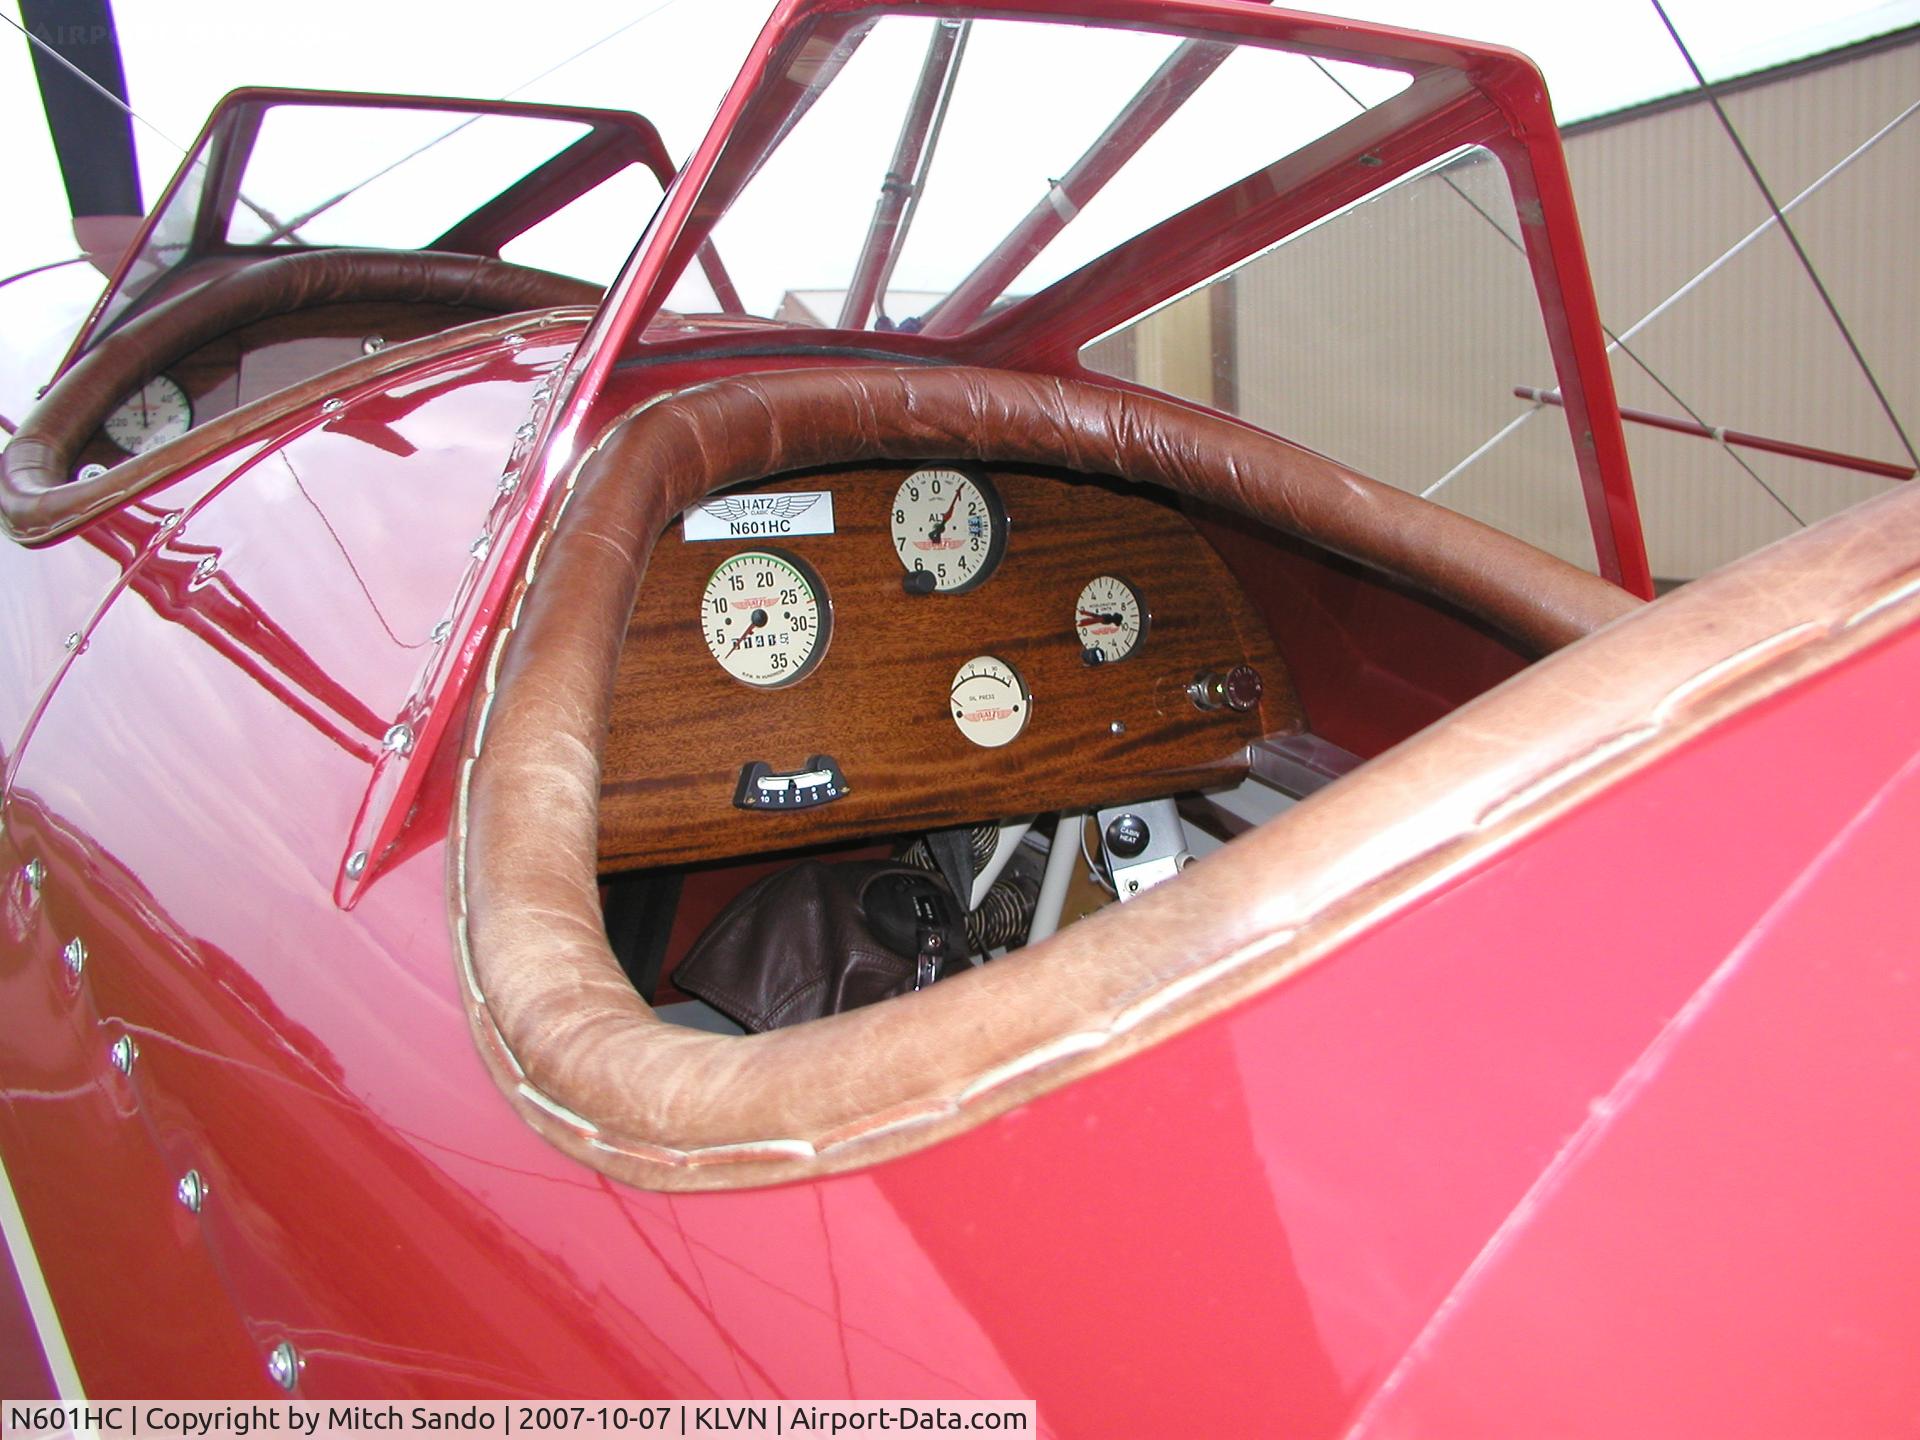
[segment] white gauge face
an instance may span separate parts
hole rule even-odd
[[[138,455],[185,434],[192,425],[193,417],[190,402],[182,387],[162,374],[154,378],[125,398],[106,420],[104,428],[108,438],[129,455]]]
[[[932,592],[955,593],[969,589],[987,579],[998,563],[1005,546],[1006,519],[997,494],[989,481],[951,469],[927,468],[909,475],[897,489],[890,518],[895,554],[906,571],[928,573]]]
[[[1075,629],[1087,664],[1112,663],[1126,658],[1135,652],[1144,636],[1148,619],[1142,596],[1128,582],[1112,575],[1100,575],[1085,585],[1076,600]]]
[[[975,744],[987,748],[999,748],[1013,741],[1023,731],[1031,712],[1031,698],[1016,671],[1004,661],[992,656],[979,656],[963,665],[956,674],[950,692],[949,712],[963,736]]]
[[[831,630],[831,608],[823,585],[807,565],[779,552],[748,551],[729,558],[711,574],[702,596],[701,627],[712,655],[727,673],[747,685],[769,688],[791,684],[805,676],[825,653]]]

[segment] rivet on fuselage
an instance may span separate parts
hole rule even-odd
[[[78,978],[84,969],[87,956],[86,946],[79,937],[74,937],[67,942],[61,951],[64,964],[71,976]]]
[[[365,871],[368,861],[368,852],[364,850],[359,850],[352,853],[346,862],[345,871],[348,878],[357,880]]]
[[[114,1069],[125,1075],[129,1075],[138,1054],[137,1046],[130,1036],[123,1035],[114,1041],[109,1050],[109,1060]]]
[[[292,1343],[283,1340],[270,1350],[267,1361],[267,1373],[276,1385],[284,1391],[291,1392],[296,1388],[304,1362]]]
[[[383,749],[404,756],[410,753],[414,742],[414,734],[410,726],[404,723],[399,723],[391,727],[383,737]]]
[[[191,1213],[197,1214],[201,1212],[207,1196],[207,1185],[197,1169],[189,1169],[180,1179],[176,1188],[176,1198],[181,1205]]]

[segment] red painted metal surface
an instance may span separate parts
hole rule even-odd
[[[1914,738],[1899,700],[1920,684],[1920,634],[1908,633],[1737,717],[1351,938],[1327,960],[1221,1018],[940,1145],[846,1177],[752,1192],[670,1196],[626,1190],[561,1156],[518,1118],[482,1067],[469,1033],[445,911],[450,765],[474,662],[547,493],[598,415],[727,371],[834,360],[748,353],[779,338],[731,336],[616,369],[616,346],[692,197],[679,189],[579,356],[579,390],[536,457],[525,426],[572,336],[481,348],[354,394],[36,552],[0,544],[0,735],[7,786],[0,864],[0,1144],[81,1374],[94,1395],[271,1394],[263,1357],[284,1338],[307,1356],[302,1395],[1032,1396],[1049,1434],[1879,1434],[1912,1421],[1920,1337],[1908,1178],[1915,1172],[1913,906],[1902,863],[1920,841]],[[1454,616],[1408,619],[1408,597],[1314,558],[1257,551],[1216,538],[1260,596],[1322,730],[1370,752],[1508,673],[1514,657]],[[1538,275],[1586,275],[1548,138],[1527,134],[1546,234],[1530,239]],[[1325,48],[1396,47],[1421,64],[1505,60],[1373,27],[1279,16],[1270,23]],[[1586,368],[1591,298],[1560,287],[1564,343]],[[1178,12],[1196,29],[1267,26],[1268,14],[1217,3]],[[173,1198],[188,1166],[209,1184],[198,1216]],[[1603,510],[1624,477],[1595,432]],[[344,859],[369,832],[375,863],[343,890]],[[1107,19],[1167,18],[1168,8],[1110,0]],[[1420,121],[1485,135],[1451,102]],[[396,717],[415,725],[410,756],[380,743]],[[106,1059],[122,1035],[139,1048],[129,1075]],[[78,975],[60,957],[74,936],[89,946]],[[1539,114],[1519,75],[1513,116]]]
[[[6,983],[8,1074],[6,1156],[61,1157],[20,1198],[57,1264],[53,1281],[83,1371],[99,1394],[267,1388],[257,1358],[282,1335],[310,1354],[307,1393],[1032,1394],[1055,1433],[1242,1432],[1247,1416],[1280,1416],[1299,1434],[1334,1434],[1355,1417],[1606,1094],[1912,753],[1904,727],[1858,720],[1920,675],[1920,639],[1909,639],[1683,752],[1229,1017],[930,1151],[827,1183],[729,1195],[669,1197],[622,1191],[559,1156],[516,1119],[482,1071],[467,1033],[440,909],[445,859],[437,843],[395,864],[349,913],[330,903],[330,867],[365,769],[278,694],[130,584],[110,609],[31,742],[8,810],[7,861],[42,853],[53,874]],[[365,652],[352,681],[373,709],[413,671],[406,648],[375,636],[416,634],[446,595],[394,571],[357,612],[293,587],[276,592],[281,626],[319,655],[335,644]],[[228,485],[203,512],[267,509],[293,523],[304,500],[251,472]],[[97,937],[82,994],[63,990],[55,948],[68,931]],[[171,1201],[171,1178],[190,1163],[207,1174],[213,1199],[196,1222]],[[1822,766],[1777,767],[1846,725],[1851,743]],[[343,536],[354,505],[338,474],[314,499]],[[103,1047],[123,1029],[141,1045],[132,1078],[106,1068]],[[1743,863],[1707,883],[1680,858],[1737,850]],[[152,705],[129,721],[124,696],[223,697],[220,706]],[[1896,1129],[1883,1152],[1889,1184],[1920,1159]],[[1729,1343],[1726,1331],[1699,1336],[1687,1365],[1709,1372]],[[1818,1073],[1856,1050],[1843,1029],[1805,1061]],[[249,593],[270,554],[225,552]],[[99,1207],[74,1206],[70,1191],[90,1174],[105,1182]],[[189,1365],[151,1337],[164,1320],[197,1357]],[[1828,1125],[1848,1092],[1802,1100]],[[448,479],[444,533],[470,502]],[[1142,1355],[1181,1353],[1178,1384]],[[1743,1235],[1738,1210],[1719,1215],[1724,1246]],[[1673,1139],[1669,1159],[1712,1140],[1702,1132]]]

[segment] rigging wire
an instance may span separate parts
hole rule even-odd
[[[405,165],[478,122],[483,116],[475,114],[397,158],[379,170],[275,229],[259,243],[268,244],[291,237],[301,228],[371,184]],[[681,0],[662,0],[658,4],[497,97],[501,101],[511,100],[605,44],[677,4]]]
[[[134,110],[129,104],[80,68],[66,56],[4,12],[0,12],[0,18],[26,38],[30,44],[54,59],[60,65],[132,119],[136,121],[184,157],[188,150]]]
[[[0,12],[0,18],[22,34],[30,44],[50,56],[60,65],[130,118],[138,123],[183,157],[188,154],[187,149],[131,107],[130,103],[118,96],[80,68],[66,56],[6,14]],[[277,217],[257,204],[243,193],[237,193],[237,199],[271,227],[280,223]]]
[[[1617,336],[1602,320],[1602,329],[1609,341],[1609,350],[1618,349],[1696,423],[1707,426],[1705,419],[1647,361],[1625,343],[1651,316]],[[1420,493],[1422,498],[1430,498],[1524,426],[1542,407],[1537,404],[1508,423]],[[1444,170],[1437,172],[1438,178],[1519,254],[1526,256],[1525,244]],[[1724,453],[1802,528],[1806,522],[1771,484],[1722,438],[1718,441]],[[1308,57],[1318,70],[1363,111],[1370,107],[1317,57]]]
[[[1650,0],[1656,12],[1760,192],[1854,358],[1910,459],[1920,467],[1920,457],[1879,381],[1802,244],[1725,109],[1672,22],[1660,0]]]

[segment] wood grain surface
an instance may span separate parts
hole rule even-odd
[[[921,464],[812,472],[739,487],[745,493],[831,489],[838,527],[833,535],[687,543],[677,519],[660,539],[640,590],[618,671],[602,784],[600,853],[602,872],[737,856],[1155,796],[1237,782],[1244,774],[1244,746],[1259,735],[1300,726],[1298,702],[1269,635],[1219,557],[1172,504],[1139,488],[1030,469],[986,468],[1011,517],[1005,554],[993,578],[962,595],[906,595],[888,524],[897,484]],[[701,634],[701,594],[712,571],[735,553],[769,548],[802,558],[822,577],[834,615],[828,651],[807,678],[782,689],[754,689],[728,676],[714,660]],[[953,723],[947,697],[957,668],[983,653],[1012,664],[1031,691],[1031,719],[1018,739],[995,751],[970,744]],[[1152,619],[1144,644],[1122,662],[1088,667],[1072,624],[1080,587],[1099,573],[1125,577],[1143,594]],[[742,767],[753,760],[796,771],[815,753],[837,759],[850,793],[819,808],[776,814],[732,805]],[[1199,711],[1184,692],[1198,672],[1251,663],[1265,679],[1265,698],[1256,712]]]

